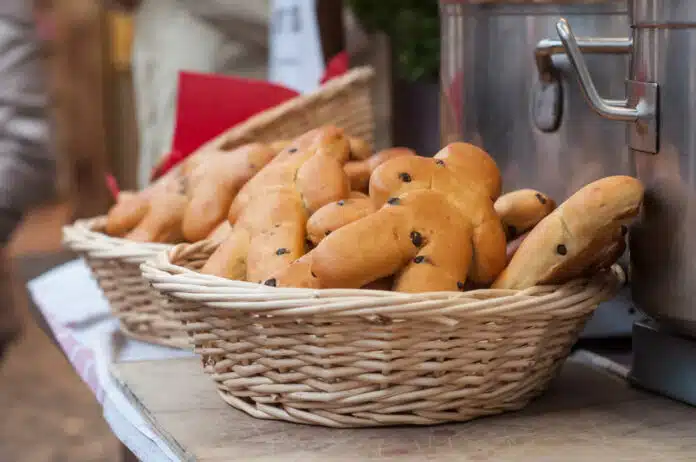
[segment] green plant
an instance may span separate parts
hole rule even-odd
[[[346,0],[349,6],[363,26],[369,31],[379,31],[384,33],[390,38],[397,76],[411,81],[437,77],[440,63],[440,40],[439,9],[437,0]]]

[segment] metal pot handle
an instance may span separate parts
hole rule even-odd
[[[545,132],[552,132],[558,128],[562,114],[562,86],[559,72],[554,65],[552,57],[559,54],[566,54],[566,47],[561,40],[543,39],[537,43],[534,52],[534,57],[539,77],[539,86],[535,92],[534,119],[537,128]],[[581,38],[576,40],[577,46],[580,52],[594,54],[612,54],[617,55],[630,54],[632,49],[632,38]],[[604,100],[613,106],[625,106],[626,101]]]
[[[577,41],[566,19],[561,18],[556,26],[559,37],[576,72],[583,92],[590,107],[601,116],[609,119],[630,122],[628,136],[628,144],[633,149],[641,151],[654,153],[658,152],[658,122],[657,118],[658,110],[658,84],[649,82],[627,81],[627,99],[620,101],[604,99],[598,93],[588,69]]]

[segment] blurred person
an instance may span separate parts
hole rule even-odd
[[[143,188],[149,181],[152,170],[164,155],[169,152],[174,131],[178,77],[179,71],[193,71],[206,73],[229,74],[250,78],[265,79],[267,71],[269,0],[111,0],[109,2],[134,14],[134,38],[132,60],[135,94],[136,113],[139,135],[138,185]]]
[[[0,294],[2,301],[0,308],[0,360],[20,330],[20,323],[13,301],[13,288],[9,265],[5,252],[8,242],[23,216],[30,208],[51,197],[55,190],[55,158],[50,143],[50,128],[40,47],[33,16],[32,2],[25,0],[0,0]]]

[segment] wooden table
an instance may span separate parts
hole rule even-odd
[[[497,461],[533,462],[620,461],[696,461],[696,409],[630,388],[622,378],[592,366],[577,355],[568,361],[560,376],[546,395],[520,412],[485,418],[466,423],[425,427],[350,429],[333,429],[254,419],[228,406],[217,395],[212,381],[204,375],[197,359],[123,363],[114,365],[113,372],[126,394],[148,417],[157,431],[183,460],[214,462],[245,460],[250,461],[316,462],[323,461]]]

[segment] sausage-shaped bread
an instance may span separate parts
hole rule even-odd
[[[362,139],[357,137],[350,136],[348,139],[350,151],[349,158],[354,161],[357,160],[365,160],[373,155],[373,151],[369,143]]]
[[[107,215],[106,226],[105,230],[108,235],[120,237],[126,234],[138,225],[145,216],[149,209],[149,202],[145,196],[132,191],[121,191],[117,197],[117,201],[110,209]]]
[[[184,213],[189,200],[185,195],[173,192],[166,192],[154,194],[149,198],[149,208],[144,217],[133,230],[126,234],[125,238],[138,242],[165,243],[175,243],[183,241],[182,224]]]
[[[625,226],[638,215],[643,198],[644,188],[639,180],[626,176],[612,176],[595,181],[580,189],[533,228],[521,244],[507,267],[493,284],[493,288],[524,289],[535,285],[562,283],[587,272],[588,268],[599,263],[605,266],[609,264],[604,251],[624,235]]]
[[[496,212],[499,216],[506,232],[508,240],[512,240],[528,231],[555,209],[556,205],[553,200],[541,192],[531,189],[522,189],[507,193],[501,196],[496,200],[494,205]]]
[[[327,204],[318,210],[311,216],[307,222],[307,237],[313,245],[317,245],[320,241],[333,232],[342,227],[374,212],[375,210],[373,203],[369,197],[361,193],[352,192],[349,198]]]
[[[226,220],[229,208],[234,198],[241,187],[268,163],[275,155],[275,151],[260,142],[242,146],[230,152],[220,152],[215,155],[210,155],[205,161],[198,164],[190,173],[188,177],[188,192],[190,200],[185,213],[183,223],[183,234],[187,241],[195,242],[206,238],[222,221]]]
[[[390,148],[381,151],[363,160],[350,161],[345,164],[344,169],[350,180],[352,190],[367,193],[369,189],[369,182],[371,174],[378,166],[391,159],[402,156],[415,156],[416,154],[413,150],[406,148]]]

